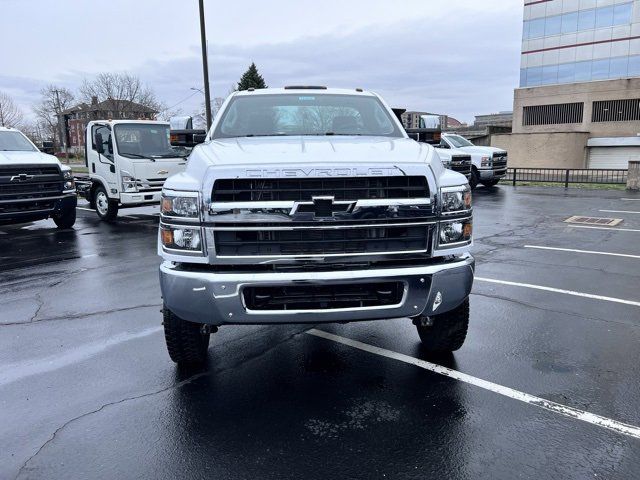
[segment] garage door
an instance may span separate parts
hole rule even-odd
[[[589,168],[618,169],[627,169],[629,160],[640,160],[640,147],[636,146],[630,147],[590,147],[589,152],[589,160],[588,164]]]

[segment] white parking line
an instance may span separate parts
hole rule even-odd
[[[570,295],[580,297],[618,303],[640,307],[640,302],[629,300],[592,294],[544,286],[538,285],[515,282],[479,277],[475,276],[475,280],[479,281],[526,288],[550,292]]]
[[[498,394],[516,400],[568,417],[575,419],[635,438],[640,439],[640,427],[635,426],[554,402],[485,380],[445,367],[409,356],[320,330],[312,329],[305,333],[367,352],[416,366],[421,368]]]
[[[615,213],[625,213],[636,214],[640,214],[640,211],[636,211],[620,210],[599,210],[600,212]]]
[[[93,212],[94,210],[89,208],[81,207],[76,207],[76,209],[87,211]]]
[[[565,225],[571,228],[593,229],[602,230],[620,231],[631,232],[640,232],[640,229],[616,228],[618,227],[602,227],[592,226],[572,225]]]
[[[640,201],[640,198],[621,198],[622,201]]]
[[[529,245],[525,245],[524,248],[528,248],[535,249],[555,251],[568,252],[589,254],[596,255],[612,256],[629,258],[640,259],[640,255],[635,255],[615,253],[581,250],[565,248],[552,247]]]

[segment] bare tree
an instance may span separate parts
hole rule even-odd
[[[131,107],[130,102],[140,104],[157,112],[163,111],[166,107],[158,101],[153,91],[147,86],[143,84],[139,77],[126,73],[100,73],[91,81],[85,79],[79,90],[82,97],[86,103],[90,103],[95,96],[99,102],[109,99],[112,99],[112,106],[114,117],[119,118],[128,114]]]
[[[49,85],[41,90],[41,101],[32,108],[38,120],[42,133],[50,139],[57,138],[61,147],[64,143],[64,134],[59,121],[59,115],[64,111],[71,107],[75,99],[73,93],[66,88],[53,85]]]
[[[9,127],[20,127],[24,119],[23,113],[10,96],[4,92],[0,92],[0,126]]]

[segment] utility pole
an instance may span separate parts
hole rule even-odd
[[[56,100],[57,106],[56,111],[56,115],[58,118],[58,129],[60,140],[65,152],[66,162],[68,165],[69,161],[69,155],[68,148],[64,132],[64,117],[60,115],[62,111],[59,95],[59,90],[55,89],[54,92],[56,96]]]
[[[210,96],[209,79],[208,66],[207,49],[205,25],[204,6],[204,0],[199,0],[200,25],[201,33],[202,53],[203,69],[204,83],[205,105],[206,118],[207,126],[207,130],[211,127],[212,121]]]

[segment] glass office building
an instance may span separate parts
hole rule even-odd
[[[634,77],[640,77],[640,0],[525,0],[520,81],[520,87],[532,87]]]

